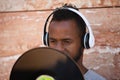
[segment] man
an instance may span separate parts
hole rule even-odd
[[[47,43],[49,47],[59,50],[67,54],[73,58],[78,64],[81,71],[84,76],[85,80],[105,80],[105,78],[104,78],[98,74],[91,70],[89,70],[84,66],[82,62],[83,60],[83,54],[85,46],[84,45],[85,41],[84,43],[84,37],[86,33],[87,29],[86,31],[86,24],[84,20],[80,17],[81,16],[72,11],[65,9],[61,9],[63,8],[59,9],[59,7],[55,12],[54,10],[53,16],[49,24],[48,33],[49,31],[48,43]],[[74,5],[74,7],[70,5],[65,4],[63,7],[66,8],[71,8],[77,10],[78,10]],[[46,23],[45,25],[47,25]]]

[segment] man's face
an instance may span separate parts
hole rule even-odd
[[[66,21],[52,21],[49,26],[49,47],[59,50],[67,54],[73,58],[73,59],[79,54],[80,54],[79,50],[80,51],[81,42],[80,44],[81,41],[78,28],[75,21],[73,20],[68,20]]]

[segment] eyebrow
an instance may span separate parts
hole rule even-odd
[[[69,40],[73,40],[69,38],[64,38],[60,40],[66,41]],[[57,39],[51,37],[48,39],[52,40],[56,40]]]
[[[67,41],[68,40],[72,40],[70,38],[66,38],[61,40]]]
[[[48,39],[57,40],[55,38],[49,37]]]

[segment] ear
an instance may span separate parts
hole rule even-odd
[[[44,35],[44,40],[43,38],[44,45],[48,46],[49,44],[49,33],[47,31]]]
[[[89,41],[89,33],[86,33],[84,37],[84,48],[89,49],[90,48]]]

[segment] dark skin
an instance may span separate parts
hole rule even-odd
[[[73,58],[73,59],[79,54],[81,53],[79,51],[82,45],[81,46],[81,41],[80,37],[79,30],[75,21],[73,20],[64,20],[62,21],[52,21],[49,26],[49,47],[59,50],[67,54]],[[82,73],[83,74],[84,74],[88,71],[87,70],[84,66],[82,62],[83,58],[83,56],[82,54],[77,62]],[[83,52],[83,49],[80,50]]]

